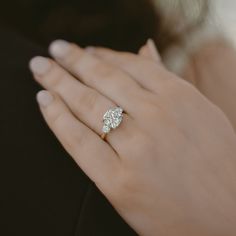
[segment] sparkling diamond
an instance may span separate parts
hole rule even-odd
[[[120,107],[116,107],[116,108],[111,109],[106,112],[103,117],[103,121],[104,125],[103,130],[104,133],[108,133],[112,127],[112,129],[114,129],[118,127],[122,121],[123,115],[123,111]]]
[[[109,119],[105,119],[104,121],[104,125],[109,127],[111,124]]]
[[[110,127],[105,125],[104,125],[102,130],[104,134],[105,133],[109,133],[110,131]]]

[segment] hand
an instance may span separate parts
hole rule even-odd
[[[184,235],[195,236],[236,235],[235,217],[236,213],[236,136],[230,123],[221,110],[210,102],[191,85],[166,70],[163,65],[144,56],[98,48],[92,48],[85,50],[73,44],[62,41],[56,41],[50,46],[50,51],[56,62],[47,58],[37,57],[31,60],[30,66],[36,80],[46,89],[51,92],[42,91],[37,96],[43,116],[51,129],[65,148],[84,171],[95,183],[123,218],[141,235],[151,236],[155,235],[162,236]],[[102,126],[102,116],[108,109],[117,105],[125,110],[123,122],[117,129],[108,134],[106,141],[100,138]]]
[[[236,55],[235,51],[232,46],[228,43],[224,41],[220,40],[216,40],[208,42],[204,45],[196,52],[192,55],[187,66],[184,71],[183,77],[190,81],[194,83],[198,90],[202,92],[205,96],[215,104],[220,107],[230,120],[236,132],[236,113],[235,104],[236,82],[235,78],[236,68]]]

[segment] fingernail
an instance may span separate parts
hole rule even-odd
[[[29,64],[29,66],[32,72],[38,75],[42,75],[46,73],[49,69],[51,65],[50,61],[46,58],[39,56],[32,58]]]
[[[70,43],[64,40],[57,40],[53,42],[52,42],[49,47],[49,51],[51,55],[55,57],[60,58],[64,57],[68,52],[70,48]]]
[[[53,99],[53,97],[50,92],[46,91],[47,90],[43,90],[39,92],[38,91],[36,98],[38,102],[41,105],[39,106],[46,107],[52,103]]]
[[[152,39],[148,39],[147,44],[148,47],[153,58],[154,59],[158,61],[161,61],[161,58],[157,48],[153,40]]]

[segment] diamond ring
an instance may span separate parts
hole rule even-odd
[[[103,132],[101,136],[102,139],[105,139],[106,135],[113,129],[115,129],[121,124],[123,117],[123,109],[119,107],[109,109],[104,115],[103,118],[103,125],[102,132]]]

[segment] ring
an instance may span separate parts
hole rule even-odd
[[[121,123],[123,119],[123,109],[119,107],[114,107],[116,108],[112,108],[107,111],[106,112],[103,117],[103,125],[102,132],[103,132],[101,136],[102,139],[105,140],[106,136],[112,129],[116,129]]]

